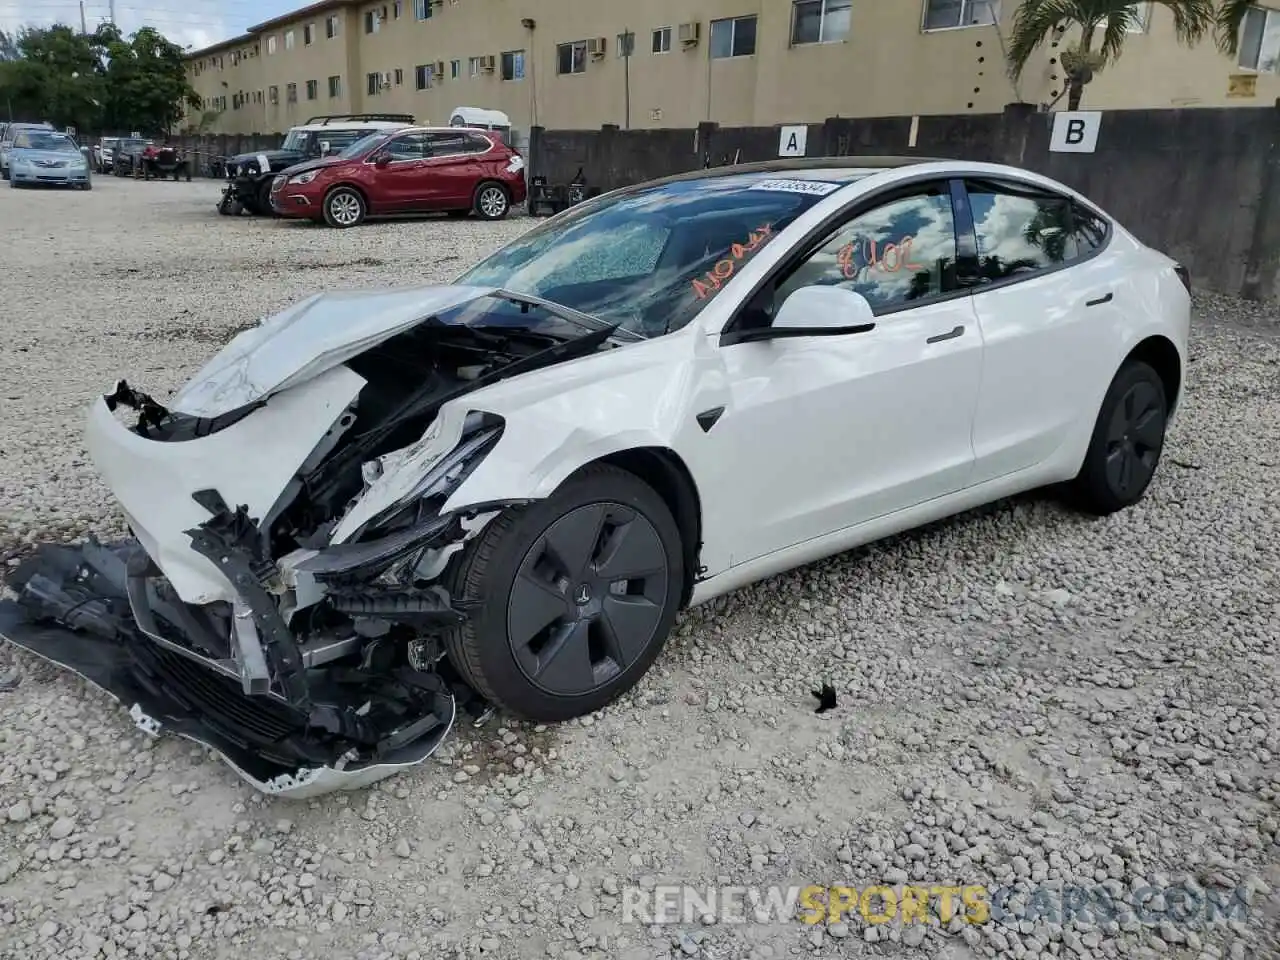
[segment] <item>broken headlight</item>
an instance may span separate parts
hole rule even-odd
[[[478,422],[476,428],[465,434],[460,442],[449,452],[441,456],[407,493],[390,506],[373,517],[353,539],[360,540],[363,533],[375,530],[393,531],[417,525],[423,521],[427,502],[435,500],[442,503],[462,482],[496,444],[503,430],[503,424],[500,418],[476,414]]]

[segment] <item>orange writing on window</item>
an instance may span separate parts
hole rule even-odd
[[[699,300],[705,300],[720,290],[726,281],[732,277],[739,263],[762,246],[772,235],[771,225],[763,225],[752,231],[745,243],[734,243],[730,248],[726,257],[720,260],[702,276],[693,280],[691,284],[695,297]]]
[[[903,270],[916,271],[928,269],[926,265],[913,261],[911,251],[914,237],[906,236],[899,241],[885,243],[882,247],[877,240],[853,241],[842,247],[837,254],[837,261],[843,276],[852,281],[866,272],[898,273]]]

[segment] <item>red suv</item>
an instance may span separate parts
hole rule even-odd
[[[408,128],[370,133],[335,156],[307,161],[282,170],[273,180],[270,193],[273,212],[285,217],[310,219],[341,228],[356,226],[368,216],[443,211],[463,217],[472,211],[485,220],[504,219],[512,206],[526,200],[525,162],[518,152],[507,146],[496,132],[451,126],[447,128]]]

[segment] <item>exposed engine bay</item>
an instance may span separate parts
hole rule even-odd
[[[451,560],[509,501],[442,512],[450,495],[503,434],[500,416],[469,410],[450,429],[436,420],[444,404],[493,383],[619,345],[615,328],[535,298],[483,290],[470,293],[361,350],[331,353],[341,363],[314,363],[304,376],[210,416],[173,409],[121,381],[90,416],[89,450],[121,503],[134,537],[116,544],[42,545],[8,579],[17,599],[0,602],[0,636],[75,671],[121,700],[144,730],[174,732],[209,745],[263,792],[302,796],[365,785],[431,755],[451,728],[459,702],[477,716],[487,709],[444,660],[439,636],[469,616],[447,588]],[[278,436],[280,451],[311,449],[288,473],[282,488],[250,505],[235,494],[259,481],[263,439]],[[305,401],[322,427],[320,438],[282,436],[271,419],[289,404]],[[209,449],[181,466],[217,464],[209,485],[175,493],[176,453]],[[370,490],[397,483],[398,494],[371,505]],[[217,387],[244,388],[243,367]],[[176,523],[188,543],[176,545],[163,523]],[[326,409],[311,396],[350,399]],[[216,579],[225,588],[201,592]]]

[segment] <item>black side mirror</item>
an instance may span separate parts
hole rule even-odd
[[[381,169],[387,167],[391,159],[389,154],[383,153],[378,155],[374,159],[374,167]]]

